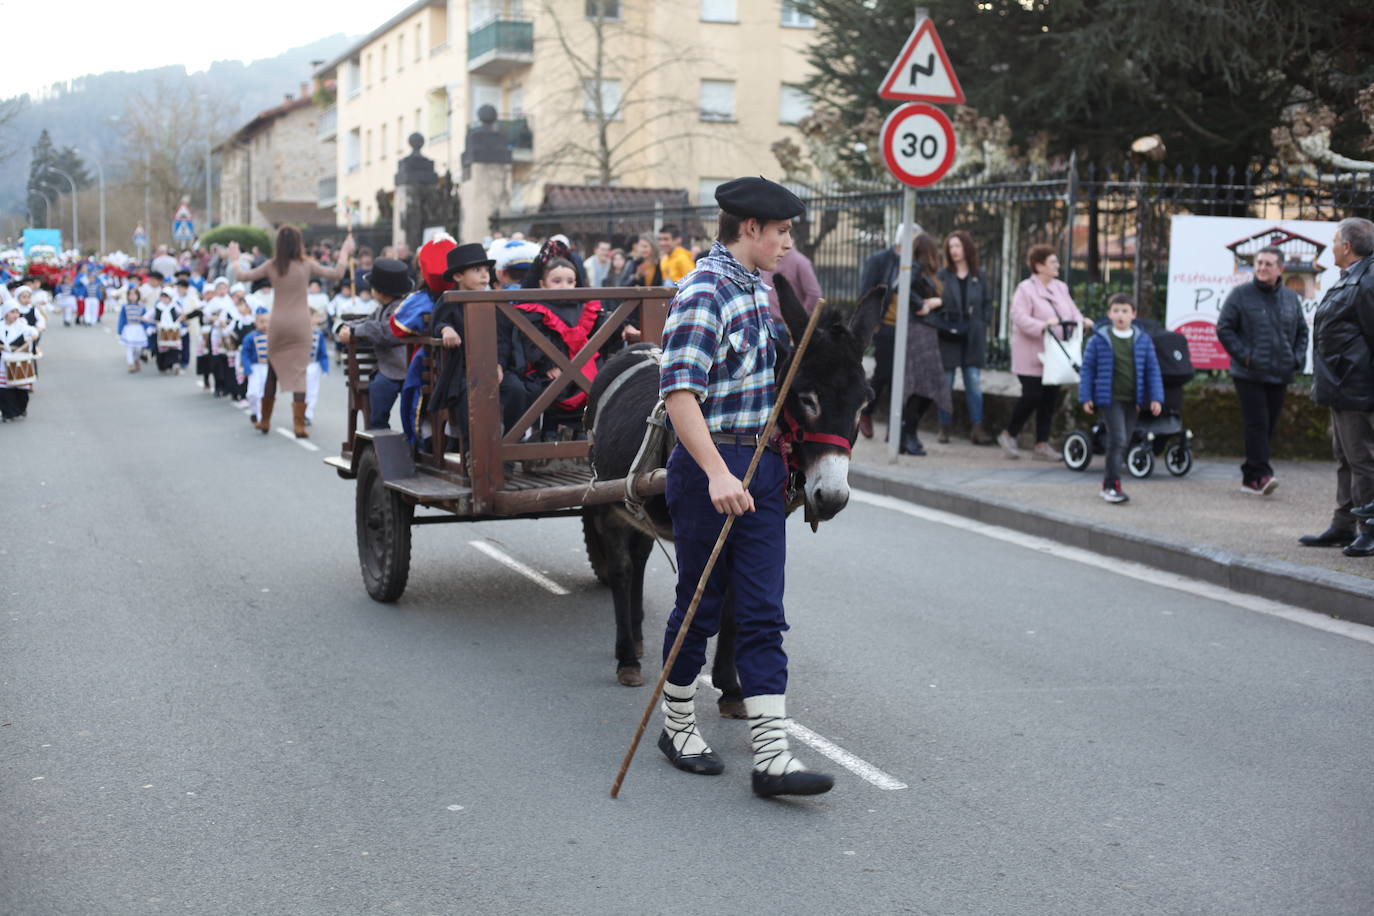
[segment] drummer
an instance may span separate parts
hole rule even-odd
[[[20,307],[16,300],[9,300],[3,306],[3,320],[0,324],[0,366],[0,420],[7,422],[25,417],[33,381],[11,385],[9,376],[11,363],[21,359],[30,364],[32,360],[31,343],[37,335],[35,329],[28,322],[21,320]]]

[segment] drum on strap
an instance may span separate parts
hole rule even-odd
[[[21,352],[5,352],[3,356],[4,372],[4,386],[10,388],[31,388],[36,378],[36,361],[33,354]]]
[[[159,326],[157,329],[158,347],[159,351],[174,350],[181,350],[181,343],[182,329],[178,327]]]

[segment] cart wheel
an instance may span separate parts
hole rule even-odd
[[[1088,435],[1080,430],[1075,430],[1066,438],[1062,447],[1062,457],[1067,467],[1072,470],[1083,471],[1087,469],[1091,462],[1092,456],[1092,444]]]
[[[360,566],[366,588],[371,598],[384,603],[394,602],[403,594],[407,583],[411,551],[411,524],[415,508],[395,492],[385,487],[375,453],[369,447],[360,458],[358,467],[355,518]]]
[[[582,524],[585,546],[589,562],[596,578],[602,585],[609,585],[608,564],[603,543],[591,517],[591,512],[596,510],[584,510],[582,517]]]
[[[1137,479],[1147,478],[1153,473],[1155,461],[1149,443],[1141,443],[1131,448],[1127,457],[1127,465],[1129,473]]]
[[[1184,476],[1191,470],[1193,463],[1193,456],[1190,448],[1181,443],[1175,443],[1169,447],[1165,454],[1165,466],[1169,473],[1176,477]]]

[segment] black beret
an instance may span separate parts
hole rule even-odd
[[[762,220],[785,220],[801,216],[805,211],[805,205],[796,195],[781,185],[760,177],[742,177],[721,184],[716,189],[715,198],[721,209],[741,218],[756,218]]]

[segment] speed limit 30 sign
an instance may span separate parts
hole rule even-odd
[[[921,187],[935,183],[948,172],[953,164],[956,151],[954,129],[950,120],[942,111],[928,104],[911,103],[902,106],[891,113],[885,122],[881,134],[883,154],[888,168],[899,181],[911,186]]]

